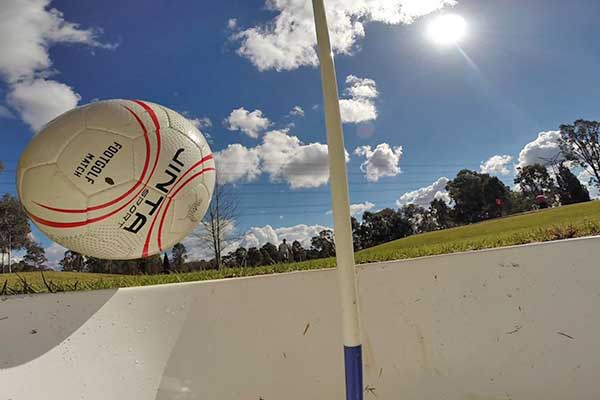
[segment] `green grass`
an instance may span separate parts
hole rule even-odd
[[[416,235],[357,252],[356,257],[357,263],[402,259],[521,244],[595,235],[600,235],[600,201],[593,202],[533,212],[445,230]],[[33,272],[18,274],[0,275],[0,294],[3,294],[3,286],[6,282],[5,294],[48,292],[50,287],[54,291],[100,289],[218,279],[334,267],[335,259],[330,258],[302,262],[250,268],[223,269],[219,271],[204,271],[166,275],[133,276],[64,272],[44,272],[45,284],[40,273]]]

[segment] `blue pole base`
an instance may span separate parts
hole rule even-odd
[[[363,379],[362,356],[362,345],[352,347],[344,346],[345,373],[346,393],[346,400],[363,400]]]

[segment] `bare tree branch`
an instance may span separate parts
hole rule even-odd
[[[214,258],[216,263],[217,269],[221,269],[222,256],[227,247],[235,240],[234,233],[235,227],[235,223],[239,215],[239,204],[232,191],[230,186],[220,184],[217,180],[213,193],[213,196],[205,217],[202,223],[202,228],[199,232],[193,233],[195,237],[207,246]]]

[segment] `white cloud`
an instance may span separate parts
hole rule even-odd
[[[230,18],[227,23],[227,27],[232,30],[237,28],[237,19],[235,18]]]
[[[435,199],[441,199],[450,204],[451,199],[446,189],[446,185],[450,180],[446,177],[440,177],[439,179],[430,185],[404,194],[396,201],[396,205],[399,207],[409,204],[413,204],[425,207],[429,207],[430,203]]]
[[[347,86],[346,93],[352,97],[367,98],[376,98],[379,94],[376,86],[376,82],[372,79],[366,78],[359,78],[353,75],[348,75],[345,82]]]
[[[271,182],[286,182],[292,189],[313,188],[326,184],[329,179],[328,156],[328,146],[320,143],[303,144],[297,136],[289,135],[287,130],[273,130],[268,132],[263,136],[261,144],[254,147],[246,147],[240,144],[232,144],[225,149],[215,154],[217,166],[217,173],[222,183],[234,183],[254,180],[263,173],[267,174]],[[347,152],[345,161],[349,160]]]
[[[561,155],[559,144],[560,132],[558,131],[547,131],[545,132],[540,132],[535,140],[526,144],[519,154],[517,167],[522,167],[538,163],[545,165],[549,165]]]
[[[22,252],[12,253],[11,256],[11,264],[15,264],[18,263],[24,259],[24,255],[26,254],[26,251],[20,251]],[[6,257],[6,261],[8,258],[9,257]]]
[[[369,211],[376,205],[368,201],[366,201],[363,203],[350,204],[350,212],[351,216],[357,216],[360,218],[365,211]],[[332,214],[332,210],[330,210],[325,213],[329,215]]]
[[[48,261],[47,264],[50,268],[59,270],[63,267],[59,263],[64,257],[64,253],[68,250],[64,247],[54,242],[49,246],[49,247],[45,248],[45,254]]]
[[[13,113],[6,107],[2,105],[0,105],[0,118],[2,118],[11,119],[15,117]]]
[[[328,148],[326,144],[317,143],[303,144],[298,137],[288,135],[286,130],[273,130],[265,134],[263,142],[258,148],[262,162],[263,171],[269,175],[272,182],[287,182],[292,189],[317,187],[327,183],[329,178],[328,157]]]
[[[266,0],[266,8],[276,14],[272,20],[264,24],[257,25],[233,34],[232,38],[239,42],[238,54],[248,59],[260,70],[292,70],[302,66],[317,66],[318,60],[315,49],[316,39],[311,2],[300,0]],[[339,54],[351,54],[356,47],[356,43],[366,35],[365,25],[371,22],[378,22],[392,25],[412,23],[416,18],[430,13],[448,5],[454,5],[456,0],[329,0],[327,4],[328,21],[333,51]]]
[[[356,148],[354,152],[356,155],[365,157],[365,161],[360,166],[361,170],[365,175],[366,179],[370,182],[377,182],[380,178],[388,176],[395,176],[401,173],[399,165],[403,152],[402,146],[391,147],[386,143],[381,143],[372,150],[370,146],[361,146]]]
[[[202,117],[204,118],[190,118],[189,121],[197,128],[202,132],[203,129],[208,129],[212,127],[213,125],[211,120],[207,117]]]
[[[305,113],[303,109],[299,106],[297,105],[292,108],[292,109],[289,113],[290,116],[303,117],[304,117]]]
[[[375,206],[372,202],[367,201],[363,203],[351,204],[350,207],[350,212],[352,216],[357,216],[362,217],[362,215],[365,211],[369,211],[370,210]]]
[[[233,110],[225,121],[225,125],[230,131],[234,131],[238,130],[241,131],[251,138],[257,138],[260,132],[267,129],[269,127],[270,123],[269,119],[263,116],[262,111],[257,109],[251,112],[242,107]]]
[[[208,237],[203,224],[199,224],[194,231],[185,238],[181,242],[186,248],[188,260],[209,260],[213,258],[214,254],[206,238]],[[229,220],[227,224],[223,224],[223,229],[224,231],[222,245],[222,254],[225,255],[230,251],[232,251],[236,249],[239,242],[236,238],[236,234],[237,228],[233,220]]]
[[[347,123],[358,123],[377,119],[378,115],[374,100],[379,94],[374,80],[366,78],[359,78],[353,75],[349,75],[346,79],[346,86],[345,93],[350,97],[345,99],[340,99],[340,109],[342,122]]]
[[[100,29],[83,29],[77,24],[65,20],[61,12],[49,6],[50,0],[31,0],[25,1],[10,0],[2,2],[0,16],[0,76],[8,85],[8,103],[20,113],[22,119],[35,130],[59,114],[73,107],[80,99],[78,94],[68,86],[46,78],[56,72],[51,70],[52,64],[48,50],[51,45],[59,43],[75,43],[98,48],[114,49],[116,45],[101,43],[98,39]]]
[[[298,240],[304,248],[310,248],[310,242],[312,237],[318,235],[320,231],[331,228],[320,225],[310,225],[300,224],[295,226],[274,228],[270,225],[259,227],[251,227],[236,240],[231,242],[223,252],[223,256],[241,246],[246,248],[255,247],[259,248],[268,242],[277,246],[284,238],[291,245],[293,241]],[[196,237],[202,230],[201,226],[195,230],[195,234],[190,235],[181,242],[186,246],[189,260],[195,260],[202,259],[207,260],[211,259],[213,255],[207,244]]]
[[[81,98],[72,88],[62,83],[53,80],[38,79],[31,81],[23,81],[13,84],[7,98],[8,103],[20,113],[22,119],[35,131],[39,129],[48,122],[63,113],[75,107]]]
[[[240,245],[246,248],[255,247],[259,248],[268,242],[269,242],[277,246],[279,243],[279,239],[274,227],[267,225],[263,227],[251,227],[242,237],[240,241]]]
[[[377,118],[377,111],[374,103],[368,100],[367,101],[352,99],[340,99],[340,110],[343,123],[357,123],[372,120]]]
[[[318,235],[320,231],[331,228],[320,225],[310,225],[300,224],[295,226],[274,228],[269,225],[262,227],[251,227],[242,237],[238,245],[246,248],[255,247],[259,248],[268,242],[277,245],[284,239],[291,245],[296,240],[300,242],[304,248],[310,248],[310,242],[312,237]]]
[[[93,47],[114,48],[114,45],[109,45],[99,42],[98,36],[101,32],[97,29],[83,29],[77,24],[65,20],[63,14],[54,8],[48,9],[50,0],[31,0],[25,1],[10,0],[2,2],[2,11],[0,15],[0,60],[0,74],[10,83],[25,79],[33,79],[38,71],[47,71],[52,65],[48,51],[49,46],[56,43],[78,43]]]
[[[211,250],[206,242],[197,238],[194,234],[190,234],[184,239],[180,242],[186,247],[187,257],[188,261],[205,260],[207,261],[213,258],[214,256]],[[203,229],[200,224],[197,230]]]
[[[217,173],[219,182],[224,184],[238,182],[247,182],[255,180],[261,173],[259,154],[256,148],[247,148],[239,144],[230,144],[227,148],[219,152],[214,153],[215,162],[217,167]]]
[[[591,173],[585,170],[582,170],[577,176],[577,177],[582,184],[585,185],[589,192],[591,198],[596,199],[600,199],[600,188],[594,184],[590,184],[590,179],[593,175]]]
[[[494,175],[509,175],[511,172],[508,166],[512,161],[512,157],[509,155],[494,155],[482,164],[480,166],[480,172],[489,174]]]

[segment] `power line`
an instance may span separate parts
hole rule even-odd
[[[450,167],[474,165],[480,165],[480,162],[466,163],[463,162],[459,163],[418,163],[402,162],[401,160],[401,166],[414,166],[418,167],[423,166],[431,166]],[[273,165],[287,165],[291,162],[287,161],[277,162],[270,161],[264,164]],[[313,166],[315,164],[312,162],[294,162],[293,165],[309,165]],[[228,166],[231,165],[239,165],[239,162],[229,162],[225,163],[221,162],[220,165]],[[18,162],[20,159],[0,159],[0,161],[7,162]]]

